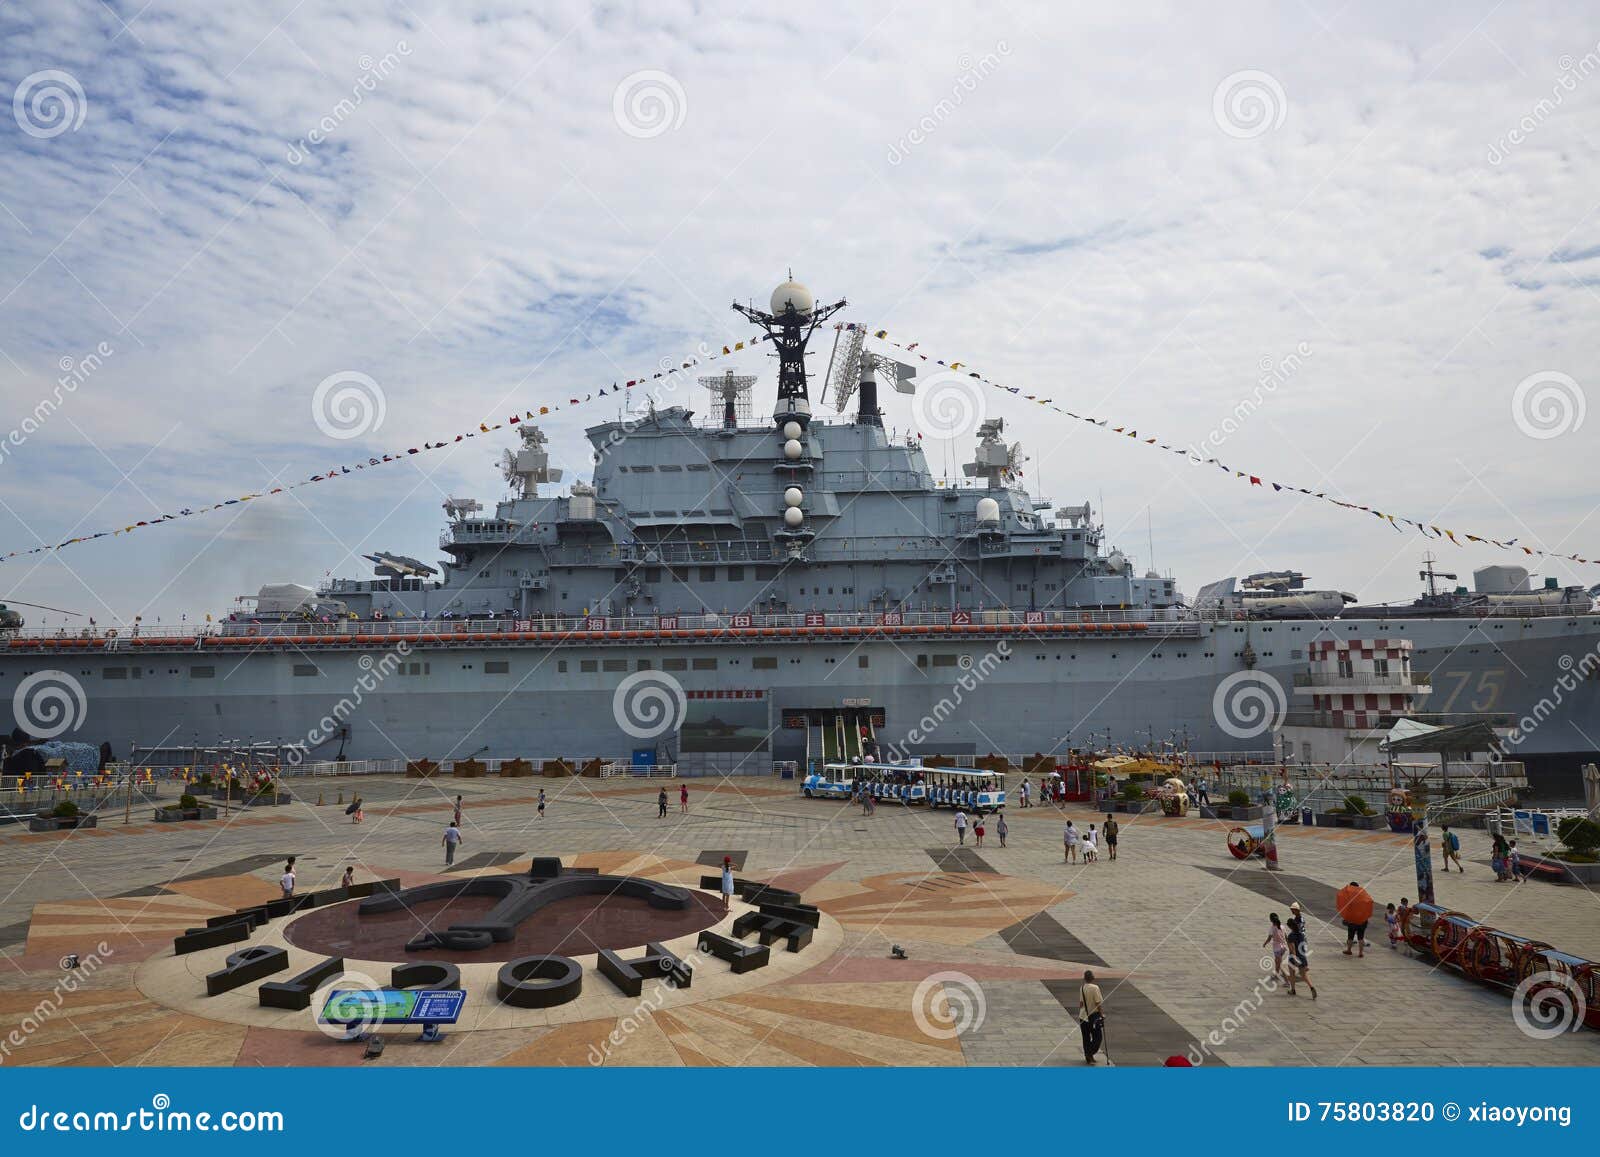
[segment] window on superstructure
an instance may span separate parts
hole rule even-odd
[[[744,580],[744,568],[741,566],[729,566],[727,572],[727,580],[731,582]]]
[[[595,673],[598,669],[598,664],[596,660],[580,660],[580,673]]]
[[[124,667],[107,667],[102,669],[102,677],[106,679],[127,679],[127,669]]]
[[[1353,662],[1348,658],[1340,658],[1338,661],[1338,675],[1342,678],[1349,678],[1353,676]]]
[[[773,656],[756,656],[752,658],[751,665],[753,669],[776,669],[777,665],[777,659]]]
[[[717,573],[715,567],[701,567],[699,572],[700,582],[715,582]]]
[[[626,671],[628,668],[628,663],[626,659],[608,659],[603,660],[602,669],[607,672],[615,672]]]
[[[717,659],[713,657],[697,657],[692,660],[692,669],[697,671],[712,670],[717,669],[718,663]]]
[[[1387,677],[1389,673],[1389,663],[1387,658],[1376,658],[1374,661],[1374,674],[1381,677]]]
[[[315,664],[294,664],[292,674],[297,677],[308,677],[320,675],[320,670]]]
[[[933,665],[935,668],[944,667],[952,667],[957,665],[958,659],[957,655],[951,653],[933,654]]]
[[[918,654],[916,657],[916,665],[920,668],[925,668],[929,665],[928,660],[928,656],[925,654]]]
[[[568,664],[566,660],[558,660],[557,665],[557,669],[558,673],[568,673]]]
[[[215,677],[215,666],[194,666],[190,668],[190,677],[198,679],[209,679]]]
[[[662,664],[662,669],[666,671],[683,671],[687,669],[687,659],[679,657],[664,658]]]
[[[509,661],[486,660],[483,665],[483,672],[486,674],[509,674]]]

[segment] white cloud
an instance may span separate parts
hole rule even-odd
[[[800,23],[742,7],[422,4],[353,13],[276,3],[172,9],[88,3],[10,8],[0,50],[0,96],[45,68],[75,75],[89,103],[82,127],[43,140],[0,125],[0,426],[11,428],[49,390],[58,360],[111,341],[117,356],[0,467],[2,549],[125,523],[453,432],[653,367],[657,358],[746,333],[725,303],[763,294],[790,264],[824,296],[850,295],[856,316],[1005,380],[1186,444],[1204,437],[1251,391],[1260,363],[1308,342],[1315,355],[1226,441],[1219,456],[1242,467],[1446,525],[1600,555],[1584,433],[1536,442],[1516,432],[1509,406],[1518,382],[1541,369],[1568,373],[1590,391],[1600,289],[1595,122],[1600,74],[1584,77],[1495,164],[1489,153],[1600,41],[1582,6],[1397,11],[1385,5],[1240,11],[1226,24],[1172,5],[1135,27],[1109,10],[1025,4],[890,12],[822,5]],[[5,593],[89,610],[202,612],[261,582],[353,572],[369,548],[428,556],[444,492],[496,494],[495,445],[473,443],[250,509],[4,564]],[[1144,507],[1152,508],[1157,561],[1190,589],[1221,574],[1291,565],[1369,598],[1409,596],[1422,544],[1363,516],[1271,495],[1001,397],[991,398],[1035,456],[1029,476],[1059,502],[1104,495],[1118,540],[1144,563]],[[381,441],[328,439],[312,420],[316,384],[341,370],[369,374],[387,399]],[[1288,101],[1282,125],[1248,140],[1228,136],[1212,118],[1221,79],[1247,69],[1275,77]],[[617,127],[612,96],[625,76],[665,71],[683,88],[683,123],[644,140]],[[590,466],[580,424],[615,412],[595,406],[547,423],[569,479]],[[926,122],[934,125],[893,164],[890,148]],[[889,421],[906,424],[910,406],[892,396]],[[1463,550],[1457,569],[1500,558]]]

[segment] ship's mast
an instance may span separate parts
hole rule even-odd
[[[1424,569],[1419,573],[1419,577],[1427,583],[1427,597],[1433,599],[1437,597],[1437,580],[1442,578],[1453,582],[1458,578],[1456,574],[1436,571],[1433,565],[1437,557],[1429,550],[1424,556]]]
[[[810,290],[792,279],[792,271],[789,279],[772,293],[770,311],[762,311],[753,306],[733,303],[732,308],[766,331],[777,348],[779,360],[777,399],[774,421],[780,429],[792,420],[806,426],[811,414],[804,360],[806,346],[812,334],[821,323],[847,304],[845,300],[818,307]]]

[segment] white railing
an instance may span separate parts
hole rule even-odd
[[[601,778],[629,777],[634,778],[673,778],[676,774],[677,764],[659,764],[641,765],[620,761],[604,763],[601,769]]]
[[[1024,633],[1074,627],[1090,632],[1101,626],[1134,626],[1149,636],[1196,636],[1200,630],[1198,619],[1167,620],[1152,612],[1133,610],[1041,611],[975,611],[898,612],[664,615],[377,621],[226,623],[201,630],[163,627],[132,635],[65,636],[41,630],[15,632],[11,638],[49,649],[88,649],[105,652],[131,652],[137,647],[168,644],[201,650],[209,640],[256,638],[283,646],[326,646],[475,643],[488,644],[639,642],[641,638],[715,642],[747,640],[743,631],[777,629],[792,633],[772,638],[806,638],[836,628],[868,634],[895,629],[957,634],[994,628]]]

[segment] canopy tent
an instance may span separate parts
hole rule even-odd
[[[1499,750],[1499,736],[1488,722],[1479,721],[1447,727],[1431,727],[1406,718],[1397,721],[1388,738],[1383,743],[1383,749],[1391,754],[1424,753],[1442,755],[1468,755]],[[1396,737],[1396,733],[1409,726],[1413,733]]]
[[[1492,725],[1482,720],[1446,727],[1435,727],[1407,719],[1399,719],[1379,747],[1390,756],[1391,786],[1395,785],[1393,776],[1394,756],[1402,754],[1432,754],[1438,756],[1442,782],[1445,789],[1449,788],[1449,763],[1451,758],[1466,758],[1478,752],[1499,752],[1501,739]],[[1494,779],[1491,764],[1490,783]]]
[[[1407,718],[1401,718],[1396,720],[1385,736],[1381,744],[1386,750],[1388,745],[1400,740],[1408,739],[1438,731],[1438,727]]]

